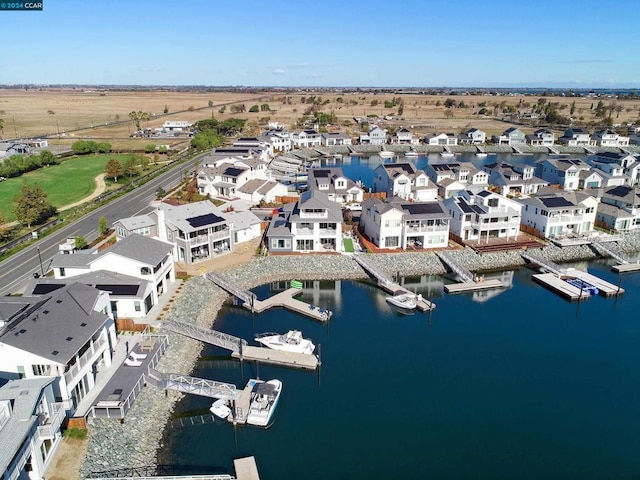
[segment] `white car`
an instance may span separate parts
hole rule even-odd
[[[346,203],[345,208],[352,211],[361,211],[362,209],[361,204],[359,203],[352,203],[351,204],[347,204]]]

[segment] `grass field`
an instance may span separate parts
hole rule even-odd
[[[57,208],[74,202],[90,195],[96,189],[95,177],[104,171],[107,161],[111,158],[125,159],[128,155],[113,155],[101,155],[77,157],[66,160],[60,164],[28,173],[16,178],[10,178],[0,184],[0,208],[8,222],[14,220],[12,200],[18,194],[23,183],[27,182],[31,184],[38,183],[47,194],[50,202]]]

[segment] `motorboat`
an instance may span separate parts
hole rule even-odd
[[[446,158],[455,157],[455,153],[444,151],[441,154],[442,157],[448,157]]]
[[[477,156],[475,157],[481,158],[485,158],[489,155],[487,153],[483,152],[479,152],[475,154]]]
[[[415,151],[411,150],[404,153],[405,157],[415,157],[419,156],[419,153]]]
[[[386,297],[386,301],[390,304],[397,307],[410,310],[416,308],[417,304],[417,296],[412,293],[405,293],[400,295],[388,296]]]
[[[256,336],[255,340],[265,346],[275,350],[308,354],[312,354],[315,348],[315,346],[311,340],[305,339],[302,336],[302,332],[295,330],[289,330],[286,334],[266,333]]]
[[[231,413],[231,409],[228,405],[226,399],[219,399],[214,402],[210,408],[210,412],[214,415],[222,419],[226,419]]]
[[[282,381],[275,379],[269,381],[256,383],[253,388],[251,395],[251,399],[247,419],[247,424],[258,426],[268,426],[277,406],[282,389]]]
[[[393,158],[395,155],[395,153],[391,151],[388,151],[384,150],[378,153],[381,158]]]

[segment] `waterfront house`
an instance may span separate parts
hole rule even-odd
[[[533,146],[553,146],[555,141],[555,137],[554,133],[549,130],[545,129],[538,129],[531,135],[525,135],[526,143]]]
[[[458,143],[462,145],[469,144],[477,145],[478,144],[484,144],[486,140],[486,133],[478,128],[471,128],[466,131],[462,133],[458,136]]]
[[[233,239],[233,244],[236,249],[239,244],[261,237],[262,233],[261,225],[262,220],[252,212],[248,211],[232,211],[225,214],[230,226]]]
[[[296,130],[292,132],[290,136],[292,145],[295,148],[312,148],[321,146],[322,139],[320,133],[313,129],[306,129],[304,130]]]
[[[489,174],[489,184],[500,189],[500,194],[504,196],[513,195],[527,195],[535,193],[542,187],[549,185],[549,182],[539,178],[534,175],[535,167],[526,164],[512,165],[505,162],[494,162],[483,166],[484,170]]]
[[[273,152],[289,152],[292,148],[292,144],[289,132],[287,131],[285,127],[275,123],[270,122],[268,130],[262,133],[260,137],[270,142],[273,148]]]
[[[619,134],[612,130],[607,129],[603,129],[595,132],[592,139],[596,142],[596,145],[604,147],[612,147],[629,146],[629,137],[620,136]]]
[[[523,206],[522,213],[522,224],[536,230],[546,238],[555,238],[570,235],[589,235],[594,229],[598,200],[592,196],[582,192],[557,191],[519,200]]]
[[[285,205],[279,214],[273,216],[267,231],[267,247],[271,253],[304,252],[342,252],[342,210],[339,204],[329,199],[326,193],[315,190],[310,190],[301,194],[298,201]]]
[[[399,127],[391,138],[391,143],[409,145],[419,145],[419,138],[415,137],[411,131],[404,126]]]
[[[495,135],[491,138],[494,144],[505,145],[522,145],[526,143],[525,134],[519,129],[515,127],[511,127],[506,130],[500,135]]]
[[[359,135],[359,144],[383,145],[387,143],[387,133],[386,129],[382,129],[376,125],[370,127],[369,133]]]
[[[62,440],[61,425],[65,417],[64,405],[57,401],[53,386],[54,377],[40,377],[25,379],[11,380],[0,388],[0,460],[0,473],[2,479],[43,479],[58,447]]]
[[[327,194],[329,200],[343,204],[353,202],[362,202],[364,191],[362,187],[357,184],[352,180],[344,176],[342,169],[338,167],[332,168],[317,168],[309,170],[309,175],[307,183],[309,189],[323,192]]]
[[[273,157],[274,153],[274,145],[268,137],[239,137],[233,141],[232,145],[235,147],[259,150],[267,152],[269,157]]]
[[[151,297],[144,300],[147,310],[158,303],[158,297],[167,291],[168,282],[173,282],[175,278],[174,259],[173,251],[174,245],[158,239],[135,234],[131,234],[108,248],[99,252],[93,251],[86,253],[63,254],[59,253],[53,257],[50,267],[53,271],[56,279],[68,279],[84,274],[101,271],[113,272],[148,281],[152,284]]]
[[[83,398],[95,388],[96,374],[99,368],[111,366],[112,360],[112,351],[116,343],[116,330],[111,310],[108,293],[79,283],[72,283],[47,294],[28,296],[0,298],[0,376],[11,379],[54,377],[53,388],[56,401],[63,404],[62,408],[72,414]]]
[[[229,222],[221,210],[208,200],[189,204],[174,206],[162,202],[157,209],[159,228],[159,238],[174,245],[173,254],[177,261],[192,264],[213,258],[219,254],[228,252],[233,250],[232,234]]]
[[[432,133],[434,134],[429,134],[424,137],[424,142],[428,145],[451,146],[456,146],[458,143],[458,137],[453,133]]]
[[[434,200],[437,195],[437,186],[431,182],[426,174],[423,170],[418,170],[412,162],[405,162],[393,164],[385,164],[379,165],[374,171],[373,192],[385,192],[388,197],[398,196],[407,200],[424,201]]]
[[[449,214],[441,202],[408,202],[398,197],[393,197],[386,202],[373,197],[363,202],[360,223],[362,231],[378,248],[387,249],[414,247],[427,248],[442,248],[447,247],[449,234]]]
[[[114,318],[144,318],[154,305],[154,285],[153,281],[120,273],[103,270],[85,273],[68,278],[54,278],[45,276],[33,279],[29,282],[24,291],[24,295],[39,295],[49,293],[71,283],[80,283],[109,293],[110,306]]]
[[[204,165],[215,165],[218,161],[223,160],[228,161],[228,159],[241,160],[258,159],[267,162],[271,159],[268,150],[265,150],[257,148],[250,148],[233,146],[213,148],[206,157],[204,157],[201,163]]]
[[[603,180],[600,186],[606,187],[631,184],[631,180],[625,173],[625,169],[622,165],[605,160],[603,161],[597,157],[592,161],[594,168],[592,171],[598,171],[601,175]],[[589,188],[587,185],[583,188]]]
[[[276,201],[277,197],[290,195],[287,186],[279,182],[267,180],[253,179],[255,180],[250,180],[237,189],[236,192],[237,197],[244,200],[248,200],[256,204],[258,204],[262,202],[271,203]]]
[[[132,234],[154,237],[158,236],[157,221],[157,216],[154,211],[152,213],[117,220],[113,225],[116,235],[117,242]]]
[[[321,145],[327,146],[352,145],[351,137],[347,134],[343,132],[332,132],[328,133],[321,133]]]
[[[487,172],[477,169],[471,162],[437,162],[439,163],[428,164],[425,169],[428,176],[436,185],[441,186],[443,181],[447,180],[454,180],[463,185],[476,185],[486,187],[488,183],[489,176]],[[444,198],[447,196],[440,195]]]
[[[604,172],[595,169],[591,170],[583,170],[579,172],[579,181],[578,186],[580,189],[593,188],[600,188],[603,184],[605,180],[604,177]]]
[[[207,163],[202,166],[198,172],[197,179],[197,184],[198,190],[201,195],[207,195],[211,197],[220,197],[233,198],[237,195],[237,190],[250,180],[257,179],[267,180],[267,162],[256,158],[243,159],[226,157],[226,158],[217,159],[212,163]]]
[[[640,193],[635,187],[629,186],[618,186],[614,187],[602,189],[600,195],[600,202],[597,207],[597,212],[596,219],[600,224],[618,232],[635,231],[640,229]]]
[[[536,162],[536,172],[539,177],[547,181],[551,184],[558,184],[564,190],[574,190],[579,188],[579,176],[581,171],[591,169],[591,167],[581,159],[555,159],[548,158]]]
[[[509,239],[518,237],[521,220],[521,205],[517,202],[487,190],[482,190],[476,193],[470,190],[463,190],[457,195],[444,200],[444,204],[451,217],[450,232],[463,241],[487,241],[492,238]]]
[[[608,163],[618,165],[623,168],[623,172],[628,178],[628,185],[637,185],[640,180],[640,163],[637,156],[627,153],[599,152],[594,161],[600,164]]]
[[[595,140],[592,140],[591,136],[589,132],[583,128],[570,128],[564,131],[564,135],[558,139],[559,143],[569,146],[595,146],[596,144]]]

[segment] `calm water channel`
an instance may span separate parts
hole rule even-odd
[[[194,375],[244,386],[249,377],[280,378],[285,384],[273,427],[266,430],[250,427],[235,429],[224,421],[197,425],[212,401],[191,395],[178,405],[178,411],[197,422],[181,426],[174,421],[167,431],[161,454],[162,463],[222,466],[232,472],[232,459],[255,454],[262,480],[294,478],[315,479],[341,478],[464,479],[582,479],[637,478],[640,473],[640,323],[637,312],[640,295],[640,273],[622,276],[622,286],[628,292],[619,299],[592,298],[578,306],[564,300],[531,281],[531,270],[524,269],[504,274],[511,287],[484,295],[446,295],[441,288],[448,279],[436,276],[406,279],[410,288],[437,302],[434,314],[397,315],[384,301],[385,294],[366,282],[320,282],[305,290],[304,300],[333,309],[334,317],[326,326],[280,309],[253,317],[235,306],[224,307],[215,328],[250,340],[258,332],[299,329],[322,348],[323,367],[320,374],[245,364],[243,371],[221,350],[207,345]],[[579,265],[617,285],[618,279],[604,262]],[[277,290],[274,284],[254,289],[261,299]]]

